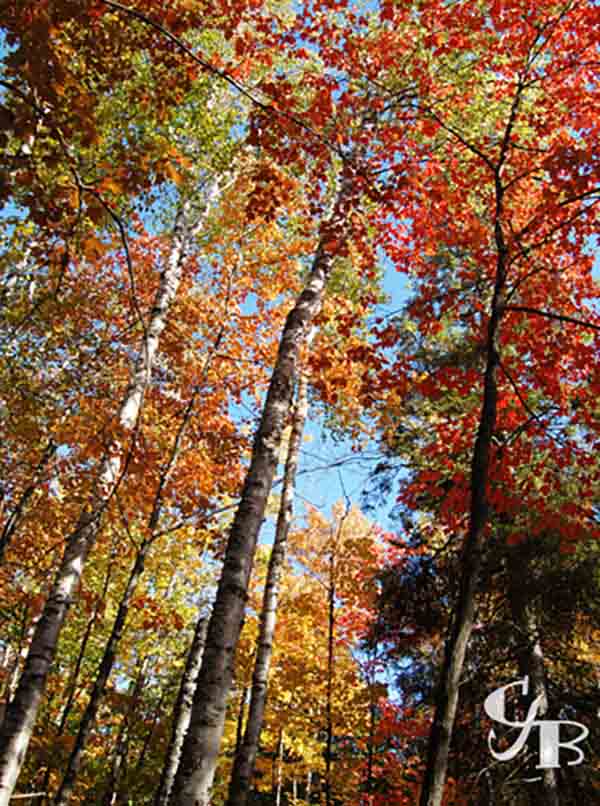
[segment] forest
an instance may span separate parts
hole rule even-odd
[[[600,803],[600,183],[600,2],[586,0],[0,0],[0,806],[590,806]]]

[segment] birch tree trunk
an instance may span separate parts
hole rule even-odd
[[[113,667],[119,643],[122,636],[131,601],[139,580],[143,572],[148,551],[152,541],[144,541],[139,549],[124,592],[122,596],[114,623],[100,663],[88,703],[81,720],[75,742],[68,761],[66,771],[54,801],[55,806],[66,806],[71,798],[82,761],[83,753],[92,729],[95,723],[97,712]]]
[[[171,799],[172,806],[208,806],[223,730],[227,699],[231,686],[234,656],[238,641],[258,536],[277,466],[283,428],[291,406],[299,351],[316,316],[321,308],[326,285],[331,272],[335,244],[345,242],[349,233],[348,215],[354,192],[353,169],[348,166],[341,181],[330,218],[323,225],[308,281],[286,319],[273,372],[253,446],[251,461],[229,536],[222,572],[208,629],[207,641],[194,702],[192,717]]]
[[[100,597],[88,619],[76,662],[67,691],[68,691],[67,699],[59,720],[56,732],[57,736],[62,736],[76,698],[77,690],[77,684],[88,644],[99,616],[99,603],[106,600],[117,547],[116,540],[112,548],[109,562]],[[49,763],[40,790],[48,793],[52,769]],[[42,804],[50,803],[51,799],[49,795]]]
[[[154,806],[167,806],[179,764],[184,739],[190,723],[194,695],[203,655],[208,623],[207,618],[201,617],[197,623],[175,705],[170,738],[158,788],[154,801]]]
[[[272,794],[275,806],[281,806],[282,785],[283,771],[283,755],[284,751],[283,730],[280,730],[276,757],[274,764],[273,777],[273,792]]]
[[[126,447],[115,439],[104,455],[87,507],[81,512],[77,525],[67,539],[63,559],[41,617],[37,624],[17,691],[7,711],[0,733],[0,806],[8,806],[25,756],[63,623],[77,591],[85,562],[99,531],[102,514],[120,481],[121,469],[126,456]],[[185,211],[182,206],[176,218],[171,252],[162,274],[149,321],[144,330],[138,358],[133,369],[130,384],[118,412],[118,420],[122,430],[127,434],[133,433],[138,421],[145,392],[151,377],[160,337],[166,325],[169,312],[180,285],[186,235]]]
[[[299,453],[308,406],[306,377],[301,373],[298,383],[297,399],[285,468],[282,494],[276,527],[275,537],[270,557],[264,591],[249,710],[243,741],[236,751],[229,791],[227,806],[245,806],[248,800],[264,715],[267,695],[269,671],[273,648],[280,580],[285,559],[287,539],[292,519],[294,490]]]

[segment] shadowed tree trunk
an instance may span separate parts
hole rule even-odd
[[[61,714],[57,729],[57,736],[62,736],[75,700],[79,675],[89,641],[98,618],[100,603],[106,600],[115,557],[116,557],[117,545],[116,539],[113,544],[100,598],[96,603],[92,613],[88,619],[69,686],[67,700]],[[41,788],[44,792],[48,792],[52,770],[49,764]],[[48,799],[43,801],[44,805],[51,802],[49,794]]]
[[[523,551],[516,547],[511,547],[508,554],[509,582],[509,595],[512,614],[520,633],[520,648],[518,659],[520,675],[529,677],[530,683],[529,694],[533,699],[542,698],[538,707],[538,714],[541,719],[548,714],[548,702],[544,656],[537,623],[535,604],[531,599],[531,590],[530,581],[532,573],[529,557],[525,555],[529,547]],[[542,793],[534,786],[529,786],[536,803],[542,806],[559,806],[557,772],[552,768],[541,769]]]
[[[234,755],[234,763],[240,751],[244,737],[244,725],[245,713],[246,699],[248,691],[247,687],[242,687],[240,694],[240,701],[238,713],[236,732],[236,741]]]
[[[127,771],[127,760],[129,748],[129,725],[131,716],[136,707],[139,695],[143,687],[148,660],[144,658],[139,665],[139,670],[131,689],[131,698],[129,706],[119,730],[107,787],[102,802],[102,806],[115,806],[119,801],[119,795],[122,781]]]
[[[193,713],[171,799],[172,806],[208,806],[223,732],[227,700],[232,681],[234,655],[238,642],[259,530],[262,524],[277,465],[283,429],[291,406],[299,352],[310,328],[321,307],[327,282],[332,269],[333,249],[347,239],[349,231],[348,215],[354,194],[353,167],[347,164],[335,201],[331,217],[322,225],[318,246],[307,283],[286,319],[273,372],[253,446],[251,461],[227,544],[223,568],[209,625],[205,650],[194,702]]]
[[[4,562],[4,555],[7,550],[20,522],[24,515],[30,498],[38,488],[44,472],[50,461],[56,452],[58,446],[50,439],[37,465],[31,482],[22,493],[19,499],[6,521],[0,533],[0,563]]]
[[[112,548],[108,567],[99,601],[97,602],[91,615],[88,620],[71,680],[68,697],[59,722],[57,730],[58,735],[62,735],[64,731],[68,718],[74,702],[77,689],[77,682],[89,640],[95,625],[98,618],[100,602],[104,602],[107,596],[114,562],[117,552],[117,544],[115,540]]]
[[[486,363],[483,384],[483,401],[471,464],[470,491],[471,495],[469,525],[462,552],[461,575],[458,596],[446,646],[444,662],[437,691],[434,718],[430,734],[427,759],[419,806],[442,806],[451,739],[458,703],[459,686],[469,639],[473,628],[477,593],[483,553],[484,534],[489,518],[487,492],[492,444],[497,417],[498,375],[500,368],[500,330],[506,304],[506,285],[509,255],[503,228],[505,186],[501,178],[523,89],[521,80],[516,90],[497,160],[494,165],[488,160],[487,164],[493,174],[495,192],[494,237],[496,252],[496,267],[493,295],[490,307],[486,341]]]
[[[81,720],[74,746],[68,761],[66,771],[54,801],[55,806],[66,806],[72,795],[83,758],[83,753],[92,729],[95,723],[97,714],[114,662],[119,643],[122,636],[131,600],[143,571],[148,551],[151,545],[150,541],[144,541],[138,550],[135,561],[119,606],[113,627],[102,657],[89,700]]]
[[[334,660],[335,607],[336,585],[335,573],[336,557],[335,546],[332,546],[330,558],[328,595],[328,640],[327,663],[327,687],[326,710],[326,738],[325,761],[325,786],[326,806],[332,806],[332,764],[334,731],[332,706],[333,702]]]
[[[281,500],[276,527],[275,537],[270,557],[264,591],[249,710],[243,741],[236,751],[229,791],[228,806],[245,806],[248,800],[263,721],[267,695],[270,664],[272,655],[280,580],[286,553],[286,544],[292,518],[295,482],[299,453],[308,406],[307,395],[307,381],[300,372],[296,404],[286,462]]]

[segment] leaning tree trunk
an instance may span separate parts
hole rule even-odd
[[[481,568],[485,528],[489,519],[487,493],[492,442],[497,416],[498,376],[500,365],[500,329],[506,303],[506,274],[508,266],[508,251],[505,241],[502,226],[504,188],[501,180],[502,156],[495,171],[496,205],[495,216],[496,274],[486,341],[486,362],[482,409],[472,457],[470,490],[471,498],[469,526],[462,553],[462,568],[458,598],[446,647],[445,657],[437,692],[434,718],[430,734],[426,766],[419,806],[442,806],[451,739],[458,703],[459,686],[468,642],[473,628],[477,590]],[[511,128],[509,124],[503,150],[504,157]]]
[[[67,699],[60,718],[57,728],[57,735],[63,735],[77,692],[77,683],[89,641],[99,616],[100,610],[100,603],[106,601],[112,573],[113,569],[113,565],[117,552],[117,541],[115,540],[111,551],[110,558],[100,597],[96,603],[86,625],[84,635],[80,647],[68,690]]]
[[[97,621],[100,610],[100,602],[104,602],[107,597],[117,546],[116,540],[112,548],[109,562],[100,597],[96,603],[92,613],[88,619],[82,641],[80,645],[76,662],[67,691],[67,699],[59,720],[56,731],[56,736],[62,736],[76,698],[79,676],[89,641]],[[53,767],[48,764],[41,787],[42,791],[48,793]],[[49,793],[42,803],[48,805],[51,801]]]
[[[518,659],[520,675],[528,675],[531,682],[529,694],[536,699],[541,696],[538,712],[541,719],[548,713],[548,702],[544,655],[539,633],[534,603],[531,599],[531,564],[528,557],[524,557],[519,547],[509,547],[508,559],[509,577],[509,595],[512,614],[520,633],[521,643]],[[537,792],[531,787],[532,793],[537,802],[546,806],[559,806],[558,783],[555,768],[546,768],[541,770],[542,792]]]
[[[231,687],[234,655],[238,642],[257,541],[277,465],[283,429],[291,406],[299,352],[309,330],[322,305],[326,284],[330,276],[335,246],[346,241],[349,231],[348,214],[354,192],[353,169],[348,165],[334,204],[331,217],[324,223],[308,281],[286,319],[273,372],[252,450],[252,457],[228,540],[223,568],[209,625],[205,650],[194,702],[193,713],[171,799],[172,806],[208,806],[223,732],[227,699]]]
[[[89,700],[81,720],[75,742],[68,761],[66,771],[54,801],[54,806],[67,806],[73,792],[87,742],[95,723],[96,717],[114,662],[129,610],[131,600],[143,571],[151,541],[146,540],[140,546],[124,592],[121,599],[116,617],[98,669]]]
[[[296,404],[286,462],[283,487],[274,540],[269,562],[264,592],[252,685],[250,706],[243,740],[237,749],[232,772],[227,806],[245,806],[248,800],[266,704],[269,672],[273,647],[280,579],[285,559],[287,539],[292,519],[295,480],[302,435],[308,407],[307,394],[307,383],[304,375],[300,373]]]
[[[144,658],[139,665],[135,681],[131,687],[132,694],[128,708],[118,733],[115,751],[113,758],[107,787],[102,800],[102,806],[116,806],[119,797],[122,781],[127,771],[127,767],[129,748],[129,736],[131,716],[135,709],[144,684],[148,662],[148,658]]]
[[[184,739],[190,723],[193,700],[204,649],[208,621],[205,617],[200,617],[197,623],[174,709],[171,734],[157,791],[154,801],[154,806],[167,806],[179,764]]]
[[[28,503],[30,499],[39,487],[44,472],[48,464],[56,452],[58,446],[50,439],[35,469],[31,483],[24,490],[14,508],[8,517],[0,533],[0,564],[4,562],[4,555],[26,511]]]
[[[75,597],[85,562],[98,534],[102,515],[119,482],[126,455],[124,444],[115,439],[104,456],[87,506],[81,513],[76,527],[67,539],[63,559],[41,617],[37,624],[17,691],[7,711],[0,733],[0,806],[8,805],[23,763],[62,627],[70,605]],[[186,236],[185,214],[182,207],[176,219],[172,248],[157,291],[149,322],[144,328],[139,356],[133,370],[130,385],[119,409],[118,419],[121,430],[131,436],[137,425],[145,392],[150,380],[161,335],[180,284]]]

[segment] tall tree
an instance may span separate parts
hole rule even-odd
[[[182,752],[182,757],[171,800],[174,805],[208,804],[224,723],[226,698],[231,685],[234,651],[238,641],[257,539],[276,470],[283,429],[290,409],[299,352],[320,309],[337,244],[345,244],[349,235],[349,214],[356,201],[355,167],[349,162],[338,180],[331,216],[322,224],[319,242],[307,284],[287,317],[282,333],[277,357],[252,451],[252,459],[228,540],[223,569],[208,629],[206,644],[189,731]]]
[[[287,539],[292,519],[295,480],[302,437],[308,406],[306,377],[301,370],[297,383],[296,401],[293,415],[284,473],[283,487],[273,546],[271,551],[265,583],[249,708],[243,739],[236,748],[228,799],[229,806],[245,806],[248,800],[253,771],[263,722],[276,621],[280,579],[285,559]]]

